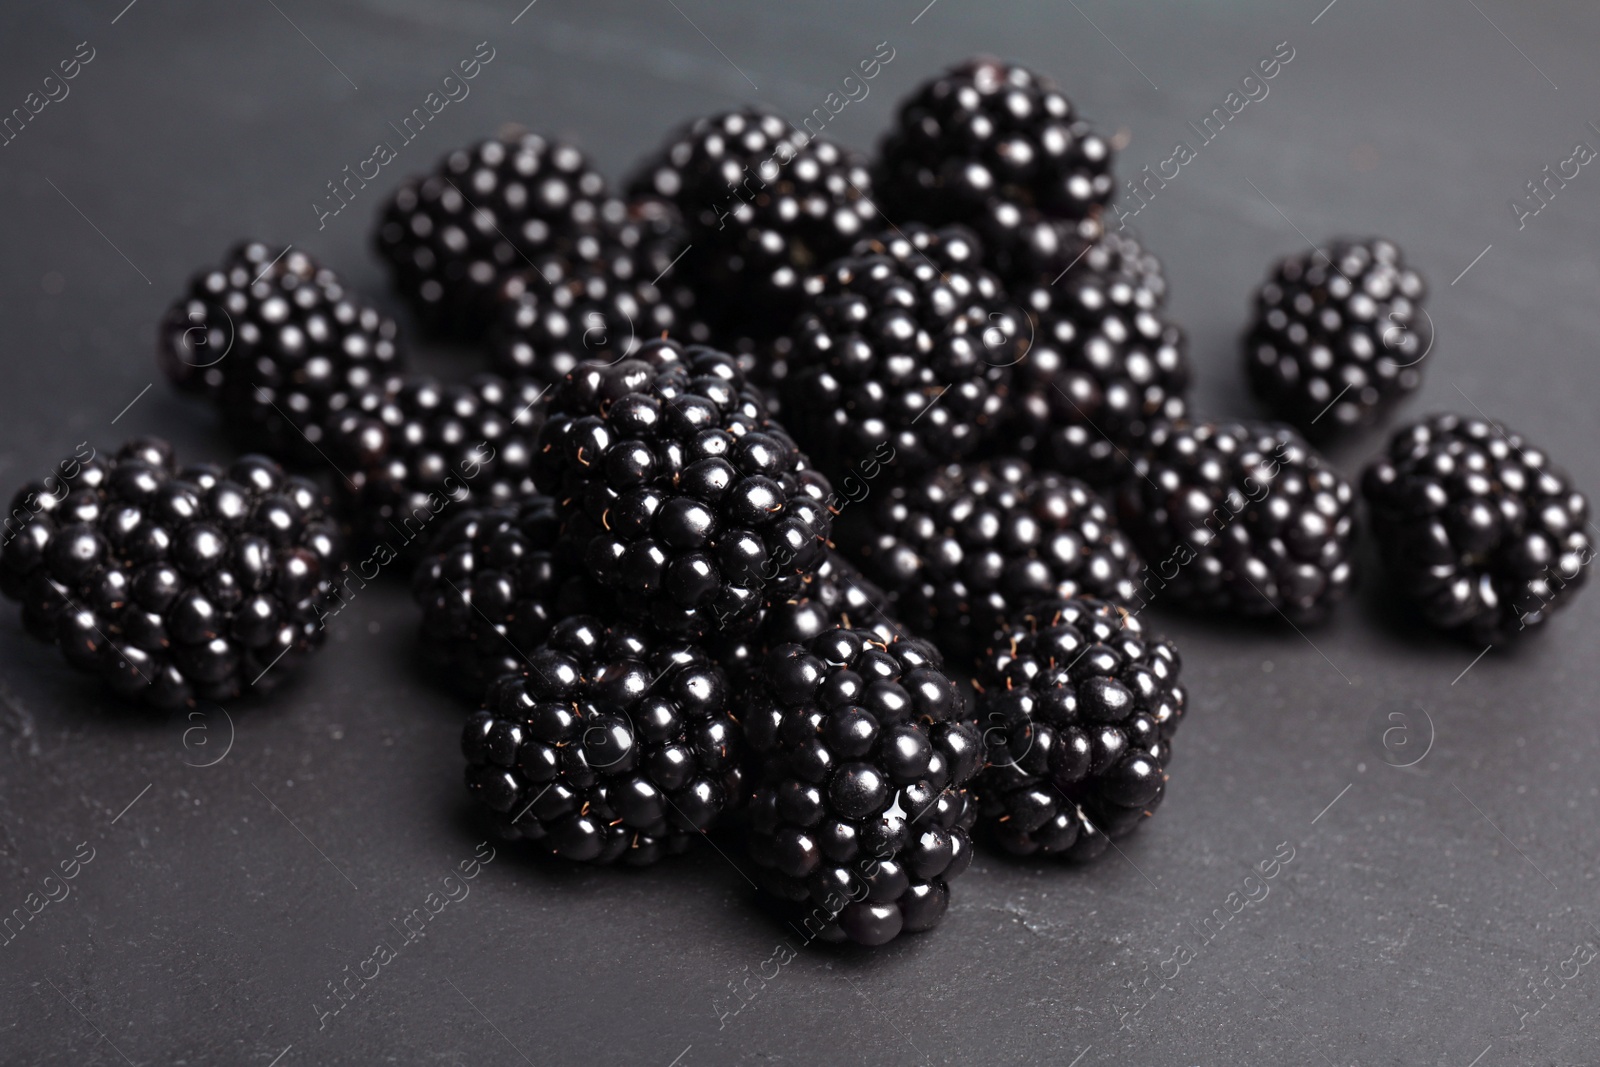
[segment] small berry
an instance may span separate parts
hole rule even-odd
[[[1324,438],[1368,424],[1421,386],[1423,362],[1433,343],[1433,326],[1422,307],[1426,287],[1420,275],[1405,265],[1400,248],[1385,239],[1337,241],[1322,249],[1281,259],[1256,295],[1254,322],[1244,341],[1246,367],[1254,392],[1275,416],[1291,423],[1309,435]]]
[[[1545,453],[1514,432],[1483,419],[1438,414],[1395,433],[1386,452],[1366,468],[1361,485],[1387,571],[1402,593],[1433,626],[1482,642],[1500,642],[1545,624],[1552,612],[1568,603],[1583,586],[1594,552],[1587,499]]]
[[[114,456],[64,460],[59,478],[27,484],[13,498],[11,516],[22,521],[0,552],[0,592],[22,604],[23,625],[34,637],[59,645],[70,664],[102,678],[117,696],[161,708],[193,706],[197,700],[228,701],[277,686],[325,639],[321,621],[342,547],[322,493],[307,479],[288,476],[276,463],[260,455],[243,456],[227,468],[215,465],[175,466],[171,445],[155,437],[128,441]]]

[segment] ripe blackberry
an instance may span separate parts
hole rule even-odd
[[[427,543],[433,518],[451,505],[504,506],[534,493],[533,460],[542,415],[536,403],[545,388],[533,380],[509,381],[490,375],[477,375],[465,383],[443,384],[428,375],[411,375],[402,380],[379,400],[373,413],[342,419],[334,452],[353,498],[354,524],[363,541],[386,545],[392,553],[414,559]]]
[[[1293,429],[1269,424],[1219,424],[1182,422],[1158,427],[1119,496],[1123,522],[1149,563],[1141,597],[1168,597],[1186,608],[1264,617],[1280,612],[1294,623],[1320,621],[1353,585],[1354,490]]]
[[[159,328],[158,359],[168,377],[180,390],[204,396],[218,408],[229,431],[239,440],[297,464],[321,465],[332,425],[344,414],[358,409],[400,369],[402,361],[395,322],[349,292],[336,275],[303,252],[246,241],[232,249],[221,267],[194,275],[187,295],[170,306]]]
[[[1588,531],[1589,502],[1545,453],[1502,425],[1481,419],[1438,414],[1395,433],[1386,452],[1365,469],[1362,486],[1388,574],[1431,624],[1481,642],[1499,642],[1545,623],[1553,611],[1569,602],[1584,584],[1595,547]]]
[[[773,649],[745,700],[744,733],[758,770],[750,817],[750,853],[763,889],[802,912],[806,936],[874,945],[937,925],[948,905],[948,884],[971,863],[969,829],[975,812],[965,787],[984,760],[967,688],[948,678],[934,649],[913,639],[884,642],[871,632],[834,628],[802,644],[785,644]]]
[[[769,415],[760,392],[749,386],[732,355],[660,339],[646,344],[635,355],[608,367],[582,365],[552,392],[548,420],[539,438],[538,473],[541,487],[574,510],[569,522],[593,577],[616,592],[622,608],[669,633],[697,638],[716,631],[748,629],[758,623],[766,600],[789,597],[820,558],[831,529],[828,480],[810,468],[790,437]]]
[[[721,639],[713,649],[714,658],[726,671],[737,690],[752,680],[772,649],[786,643],[806,643],[824,631],[842,627],[872,632],[885,642],[902,635],[901,627],[887,610],[889,597],[837,551],[827,549],[815,569],[806,575],[800,588],[788,598],[771,600],[760,626],[752,633]]]
[[[618,228],[626,224],[626,205],[608,194],[606,182],[577,148],[527,132],[504,139],[488,139],[446,155],[429,175],[407,179],[384,205],[375,238],[378,251],[390,263],[396,286],[431,327],[469,338],[481,335],[493,320],[494,295],[506,277],[551,254],[575,263],[602,260]]]
[[[505,292],[493,332],[493,365],[497,372],[521,378],[533,378],[548,385],[559,381],[582,362],[607,364],[632,354],[647,340],[669,335],[685,341],[705,341],[709,332],[694,317],[692,292],[682,286],[664,292],[648,281],[621,280],[608,270],[588,267],[562,276],[559,264],[547,264],[544,277],[520,276]]]
[[[713,324],[729,335],[745,334],[765,342],[782,332],[798,311],[803,278],[843,254],[876,218],[867,166],[857,155],[825,139],[810,137],[775,114],[749,109],[697,119],[675,133],[664,147],[642,165],[629,186],[630,195],[663,198],[680,208],[687,228],[688,251],[673,271],[698,293]]]
[[[992,264],[1012,283],[1051,279],[1101,232],[1097,220],[1113,189],[1111,145],[1094,131],[1050,80],[1021,66],[982,57],[966,61],[924,84],[901,104],[897,122],[882,144],[875,176],[889,215],[940,224],[958,221],[976,228],[989,246]]]
[[[1405,265],[1400,249],[1389,240],[1375,239],[1364,241],[1338,241],[1321,250],[1289,256],[1278,262],[1255,297],[1255,319],[1244,341],[1246,369],[1256,395],[1276,416],[1321,439],[1376,421],[1380,415],[1422,384],[1422,361],[1433,344],[1433,326],[1422,307],[1426,286],[1420,274]]]
[[[226,468],[214,465],[175,466],[171,445],[154,437],[130,440],[111,458],[81,455],[63,462],[53,488],[48,481],[28,483],[13,498],[7,541],[0,553],[0,592],[21,603],[24,626],[35,637],[58,644],[71,664],[104,679],[118,696],[164,709],[194,704],[195,700],[232,701],[250,689],[265,692],[283,680],[324,638],[317,611],[341,552],[335,524],[326,517],[324,499],[312,482],[288,475],[266,456],[244,456]]]
[[[526,654],[545,640],[556,620],[580,613],[610,613],[605,594],[582,576],[581,558],[574,545],[559,538],[562,519],[555,500],[535,494],[511,504],[460,511],[448,519],[433,539],[413,578],[413,593],[423,612],[420,646],[423,657],[455,687],[476,700],[495,677],[521,669]]]
[[[984,269],[945,266],[974,244],[957,232],[944,241],[927,232],[921,248],[911,239],[875,243],[891,254],[874,252],[843,258],[806,282],[806,308],[792,327],[787,374],[782,384],[784,411],[798,438],[836,481],[862,461],[893,462],[899,471],[916,471],[971,454],[1000,422],[1011,366],[1017,359],[1019,323],[996,279]]]
[[[987,749],[987,764],[975,783],[982,827],[1008,852],[1020,855],[1061,855],[1070,860],[1092,860],[1149,818],[1164,797],[1171,738],[1186,711],[1186,691],[1178,681],[1180,659],[1172,643],[1146,633],[1138,619],[1118,605],[1089,597],[1040,603],[1001,632],[980,665],[978,705]]]
[[[1136,595],[1141,561],[1130,540],[1117,528],[1111,507],[1084,484],[1051,472],[1035,472],[1023,461],[1013,459],[977,464],[951,465],[891,490],[862,511],[847,513],[840,530],[840,545],[857,552],[864,568],[890,592],[897,614],[914,633],[934,641],[953,664],[966,664],[988,642],[996,626],[1038,600],[1049,597],[1095,596],[1126,603]]]
[[[469,794],[491,811],[498,832],[509,839],[530,839],[562,859],[602,864],[645,865],[686,848],[691,837],[712,827],[723,812],[739,805],[743,796],[740,730],[729,712],[727,683],[722,671],[696,646],[663,643],[627,627],[609,626],[590,616],[573,616],[555,623],[547,640],[517,671],[491,682],[483,709],[467,720],[462,742]]]
[[[1038,463],[1102,487],[1111,487],[1132,476],[1132,458],[1142,451],[1154,423],[1184,418],[1190,376],[1184,332],[1165,317],[1161,309],[1165,288],[1159,264],[1130,237],[1113,233],[1100,240],[1082,262],[1052,284],[1044,282],[1017,293],[1031,317],[1031,343],[1014,369],[1012,419],[998,438]]]

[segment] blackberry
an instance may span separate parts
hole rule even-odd
[[[594,863],[644,865],[685,849],[691,837],[712,827],[724,812],[738,806],[744,794],[739,729],[729,712],[728,687],[723,673],[696,646],[663,643],[629,627],[607,626],[590,616],[574,616],[555,623],[547,640],[517,672],[491,682],[483,709],[467,720],[462,742],[469,794],[490,811],[497,831],[507,839],[531,840],[561,859]]]
[[[911,239],[873,243],[890,254],[871,252],[842,259],[806,282],[806,308],[794,324],[786,378],[782,384],[784,411],[798,437],[835,480],[862,461],[893,462],[900,471],[917,471],[971,454],[1000,422],[1011,366],[1017,359],[1019,323],[996,279],[983,269],[945,265],[973,244],[957,232],[944,241],[924,232],[925,244]]]
[[[840,545],[856,550],[866,570],[891,593],[896,611],[912,632],[934,641],[953,663],[967,664],[985,645],[997,624],[1045,597],[1097,596],[1128,603],[1136,594],[1141,561],[1129,538],[1117,528],[1111,506],[1084,484],[1014,459],[946,467],[891,490],[863,511],[847,513],[840,530]]]
[[[1014,369],[1012,419],[999,438],[1036,462],[1101,487],[1111,487],[1132,475],[1132,458],[1141,452],[1154,423],[1184,418],[1190,376],[1184,332],[1163,315],[1164,282],[1158,262],[1128,236],[1109,233],[1071,270],[1053,284],[1041,283],[1017,294],[1032,318],[1031,344]]]
[[[7,541],[0,553],[0,592],[21,603],[24,626],[34,637],[58,644],[71,665],[101,677],[118,697],[163,708],[237,699],[251,689],[265,693],[287,676],[324,638],[318,608],[330,591],[329,579],[340,557],[339,538],[317,487],[260,455],[243,456],[226,468],[214,465],[175,466],[171,445],[155,437],[130,440],[111,458],[80,455],[61,464],[59,478],[26,484],[13,499]]]
[[[1366,468],[1361,485],[1387,571],[1402,593],[1432,625],[1481,642],[1500,642],[1544,624],[1554,610],[1567,604],[1583,586],[1594,550],[1587,499],[1545,453],[1499,423],[1453,415],[1436,415],[1395,433],[1386,452]]]
[[[784,643],[806,643],[824,631],[842,627],[870,631],[886,642],[903,635],[900,626],[887,609],[889,597],[837,551],[827,549],[815,570],[805,575],[802,586],[789,598],[771,601],[761,624],[753,633],[722,639],[713,651],[714,658],[723,666],[737,689],[749,682],[760,668],[770,650]]]
[[[332,426],[343,414],[360,409],[402,366],[396,323],[345,289],[338,276],[305,253],[252,241],[236,245],[220,267],[193,276],[187,295],[170,306],[159,328],[158,357],[166,375],[180,390],[206,397],[218,408],[230,433],[250,447],[260,447],[299,465],[321,464]]]
[[[1279,261],[1255,296],[1255,319],[1244,340],[1246,370],[1255,393],[1274,415],[1321,439],[1369,424],[1422,384],[1422,361],[1432,347],[1433,326],[1422,307],[1426,286],[1420,274],[1405,265],[1400,249],[1389,240],[1373,239],[1364,241],[1338,241],[1321,250],[1289,256]]]
[[[871,180],[864,160],[829,140],[810,137],[773,113],[749,109],[697,119],[676,132],[661,150],[642,164],[628,189],[633,196],[665,198],[681,210],[687,230],[688,250],[675,270],[701,297],[706,315],[721,332],[767,341],[781,333],[799,309],[802,279],[843,254],[878,216],[871,200]]]
[[[537,402],[546,388],[533,380],[508,381],[492,375],[477,375],[465,383],[443,384],[429,375],[406,376],[379,399],[372,414],[352,415],[341,422],[334,452],[353,500],[354,526],[364,543],[385,545],[391,553],[414,560],[426,545],[432,519],[450,505],[503,506],[534,493],[533,459],[542,418]]]
[[[671,634],[693,637],[755,626],[768,599],[789,597],[819,560],[831,529],[828,480],[811,468],[782,427],[770,418],[761,394],[747,383],[734,357],[702,347],[658,339],[612,366],[582,365],[552,392],[548,419],[539,438],[538,475],[542,488],[574,509],[569,524],[593,576],[616,593],[623,609]]]
[[[924,84],[901,104],[897,122],[881,146],[875,178],[890,216],[934,223],[964,223],[977,229],[989,247],[992,264],[1012,283],[1054,278],[1100,231],[1098,217],[1113,192],[1112,146],[1094,131],[1050,80],[1021,66],[981,56],[968,60]]]
[[[1264,617],[1280,612],[1293,623],[1320,621],[1349,591],[1354,581],[1354,491],[1292,428],[1265,424],[1181,422],[1158,427],[1118,498],[1124,524],[1149,563],[1141,597],[1168,597],[1186,608]]]
[[[429,664],[466,695],[481,698],[488,681],[521,668],[525,653],[544,641],[556,620],[580,613],[609,613],[604,593],[581,575],[581,558],[573,545],[560,539],[562,518],[555,500],[535,494],[513,503],[489,508],[469,508],[450,517],[433,539],[413,578],[413,593],[423,612],[420,649]]]
[[[901,933],[928,930],[940,921],[948,905],[948,883],[966,869],[972,856],[968,834],[975,812],[965,787],[982,763],[982,744],[966,688],[945,675],[936,651],[916,640],[883,641],[870,632],[833,628],[804,643],[775,647],[744,700],[744,734],[757,768],[750,817],[750,853],[763,889],[802,913],[806,936],[879,946]]]
[[[1171,737],[1186,711],[1187,693],[1179,681],[1180,659],[1172,643],[1146,633],[1138,619],[1121,606],[1089,597],[1041,603],[1001,632],[980,665],[978,706],[987,744],[987,763],[972,788],[979,799],[980,825],[1003,849],[1018,855],[1059,855],[1072,860],[1093,860],[1148,819],[1164,798]]]
[[[480,336],[493,320],[495,292],[509,274],[526,269],[544,256],[558,256],[574,263],[602,260],[618,228],[626,224],[626,205],[608,194],[606,182],[577,148],[529,132],[482,141],[446,155],[429,175],[407,179],[384,205],[375,238],[378,251],[390,264],[395,284],[429,327],[468,338]]]

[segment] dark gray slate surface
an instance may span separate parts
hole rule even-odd
[[[1017,865],[984,855],[959,885],[945,928],[865,958],[808,948],[773,975],[779,929],[750,907],[746,880],[710,848],[649,874],[555,870],[502,851],[341,1013],[318,1024],[332,982],[355,970],[475,847],[458,786],[457,706],[412,671],[414,612],[401,586],[372,587],[340,617],[328,652],[273,706],[241,710],[227,755],[228,724],[130,719],[0,616],[0,910],[19,906],[59,862],[94,851],[71,887],[0,951],[0,1061],[55,1063],[619,1063],[1312,1064],[1594,1064],[1600,1057],[1596,966],[1579,966],[1600,944],[1595,632],[1600,594],[1591,592],[1530,647],[1480,652],[1406,630],[1374,582],[1329,625],[1308,633],[1209,624],[1152,611],[1182,646],[1194,700],[1162,816],[1107,861],[1084,871]],[[1592,489],[1600,485],[1595,236],[1600,177],[1586,169],[1520,232],[1507,201],[1581,140],[1600,145],[1600,71],[1592,60],[1600,13],[1580,2],[1309,0],[1288,2],[988,4],[967,0],[776,4],[538,2],[517,16],[523,0],[314,4],[305,0],[8,2],[0,13],[0,110],[10,110],[84,40],[95,58],[0,156],[0,304],[4,325],[0,473],[8,486],[42,473],[86,437],[106,447],[133,433],[167,433],[188,457],[226,454],[214,423],[159,382],[150,354],[154,321],[190,273],[246,233],[306,247],[371,293],[385,280],[366,243],[373,207],[402,174],[508,120],[577,137],[613,175],[684,117],[756,99],[798,119],[884,40],[896,58],[828,132],[868,148],[900,95],[944,64],[979,49],[1014,56],[1052,73],[1103,128],[1127,131],[1123,173],[1154,165],[1280,41],[1295,49],[1291,63],[1135,222],[1168,266],[1175,315],[1191,332],[1202,415],[1250,414],[1234,351],[1249,292],[1273,257],[1345,230],[1393,235],[1430,277],[1439,339],[1424,393],[1407,411],[1481,409],[1534,436]],[[318,232],[312,201],[483,40],[496,50],[492,64],[357,202]],[[1195,932],[1283,842],[1294,858],[1212,939]],[[1375,436],[1334,454],[1348,474],[1379,444]],[[730,986],[760,991],[737,1012]]]

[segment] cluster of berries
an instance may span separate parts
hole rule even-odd
[[[161,323],[159,353],[174,385],[209,399],[241,441],[274,457],[179,469],[165,443],[139,439],[111,457],[79,457],[17,496],[0,561],[0,591],[22,603],[26,627],[126,695],[164,706],[233,698],[279,676],[319,642],[346,545],[414,566],[425,656],[480,707],[463,730],[467,788],[501,834],[575,862],[649,864],[726,825],[765,892],[819,938],[875,945],[937,925],[978,838],[1017,854],[1091,860],[1147,820],[1166,796],[1173,734],[1188,709],[1177,650],[1140,619],[1151,597],[1192,611],[1316,622],[1354,586],[1357,491],[1308,443],[1374,423],[1417,386],[1433,340],[1420,277],[1388,240],[1343,242],[1280,262],[1259,291],[1243,359],[1257,396],[1287,423],[1210,423],[1191,416],[1185,334],[1168,319],[1160,262],[1101,218],[1114,187],[1112,147],[1049,80],[1020,66],[975,58],[918,88],[871,160],[756,109],[688,123],[616,194],[577,148],[518,131],[453,153],[388,198],[375,237],[399,290],[428,329],[482,346],[495,370],[454,384],[406,372],[395,324],[303,253],[250,242],[195,280]],[[1536,447],[1490,421],[1440,415],[1400,431],[1359,485],[1396,586],[1438,627],[1493,641],[1542,622],[1581,585],[1591,553],[1586,500]],[[277,464],[323,475],[327,490]]]

